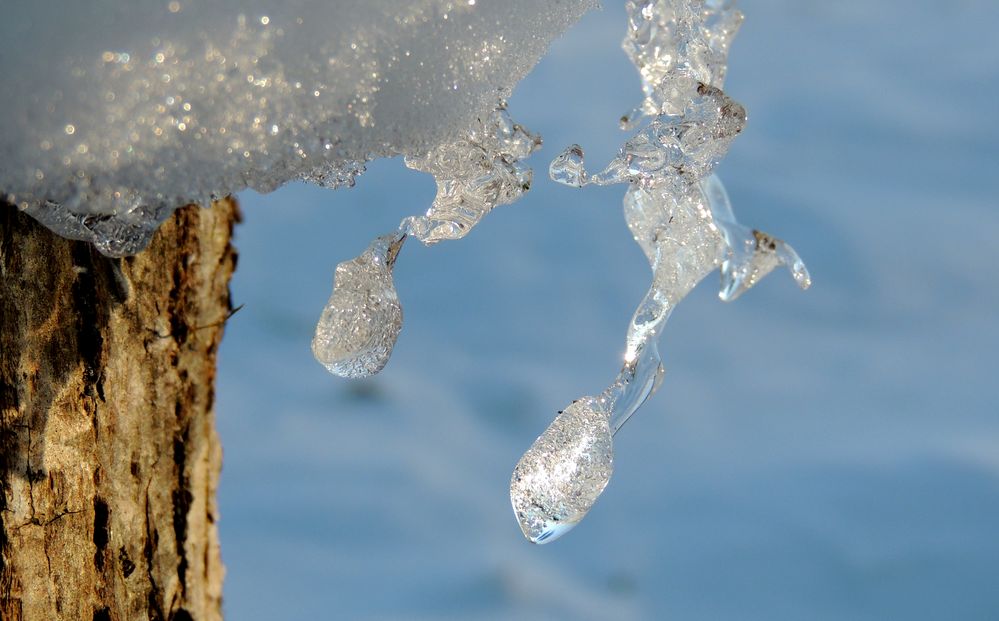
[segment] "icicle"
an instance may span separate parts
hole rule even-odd
[[[629,0],[625,3],[628,14],[628,30],[621,46],[640,74],[645,98],[641,104],[621,118],[622,129],[631,130],[646,116],[680,113],[684,106],[684,92],[697,82],[722,89],[727,71],[727,59],[731,43],[743,21],[743,14],[736,8],[734,0]]]
[[[406,157],[406,166],[433,174],[437,183],[437,194],[426,215],[404,218],[397,233],[377,238],[361,256],[337,266],[333,293],[321,316],[313,342],[314,356],[332,373],[349,379],[377,374],[386,365],[402,325],[402,310],[392,281],[392,268],[399,249],[407,237],[413,237],[430,246],[442,240],[463,238],[493,207],[515,201],[531,187],[532,171],[521,162],[541,145],[541,139],[513,121],[508,115],[505,102],[500,101],[494,110],[458,140],[446,143],[418,157]],[[363,163],[356,162],[343,173],[337,170],[330,172],[332,183],[353,183],[352,170],[363,170]]]
[[[623,46],[642,75],[646,98],[636,110],[621,118],[622,126],[635,126],[644,115],[654,118],[626,143],[604,171],[591,175],[586,172],[582,147],[573,144],[554,159],[549,170],[552,179],[569,187],[629,183],[624,200],[625,220],[653,270],[652,285],[629,323],[623,367],[614,382],[596,398],[588,397],[574,403],[539,437],[517,465],[511,481],[511,501],[523,533],[533,543],[550,542],[567,532],[585,516],[609,481],[613,459],[612,437],[659,387],[665,372],[656,342],[674,307],[708,274],[720,267],[722,278],[721,299],[734,300],[779,265],[786,265],[801,289],[812,283],[803,262],[788,244],[759,231],[742,226],[735,220],[726,191],[713,170],[746,124],[745,109],[721,91],[729,45],[743,18],[730,0],[628,0],[629,29]]]

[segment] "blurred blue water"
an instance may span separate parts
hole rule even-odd
[[[594,166],[607,161],[624,138],[615,121],[640,98],[637,76],[618,47],[625,17],[616,2],[584,18],[520,86],[509,106],[513,117],[545,137],[534,188],[522,202],[495,210],[464,242],[406,247],[395,274],[407,321],[390,365],[374,380],[353,383],[330,377],[308,351],[312,329],[331,288],[332,267],[430,203],[433,181],[395,161],[375,162],[353,190],[332,192],[295,184],[267,196],[244,194],[234,301],[247,306],[229,322],[221,356],[217,413],[226,455],[220,493],[227,615],[232,619],[999,619],[999,408],[996,397],[999,224],[996,165],[999,161],[999,5],[990,0],[907,2],[746,0],[747,21],[735,45],[727,91],[750,111],[750,123],[721,169],[740,220],[791,241],[808,263],[816,284],[804,294],[778,272],[731,306],[717,302],[714,278],[693,293],[674,315],[662,341],[668,375],[660,392],[616,438],[616,473],[604,496],[578,529],[554,544],[535,548],[521,539],[506,492],[512,466],[555,413],[573,399],[603,389],[618,369],[625,326],[648,284],[648,266],[623,224],[620,187],[571,190],[546,181],[547,162],[568,143],[581,142]]]

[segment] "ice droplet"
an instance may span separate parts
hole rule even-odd
[[[551,162],[549,169],[549,175],[552,180],[571,187],[581,187],[587,184],[588,179],[584,166],[584,154],[582,148],[575,144],[567,148]]]
[[[400,233],[376,238],[362,255],[336,266],[333,292],[318,322],[311,348],[316,358],[333,374],[348,378],[360,378],[378,373],[387,363],[402,326],[403,313],[393,282],[392,269],[397,255],[405,240],[405,235]]]
[[[522,457],[515,468],[511,480],[510,492],[513,509],[524,535],[533,543],[545,543],[555,540],[573,528],[587,513],[608,483],[613,471],[613,447],[608,413],[596,398],[586,397],[574,402],[560,414]]]

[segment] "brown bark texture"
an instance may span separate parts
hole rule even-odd
[[[239,208],[228,198],[205,210],[192,206],[177,211],[161,228],[145,252],[123,259],[107,259],[86,243],[59,238],[13,207],[0,205],[0,511],[0,619],[7,621],[96,620],[214,621],[221,618],[222,567],[217,532],[216,488],[221,465],[221,447],[215,430],[213,408],[216,353],[231,309],[228,284],[237,259],[230,241]]]

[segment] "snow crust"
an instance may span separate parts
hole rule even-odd
[[[66,3],[44,0],[7,12],[0,25],[5,48],[0,67],[6,83],[0,94],[0,189],[5,198],[64,236],[92,241],[107,255],[124,255],[142,250],[157,225],[177,207],[193,202],[200,203],[248,188],[267,193],[289,180],[304,179],[332,187],[351,185],[367,159],[401,154],[416,158],[459,136],[504,99],[559,35],[595,3],[591,0],[359,0],[221,1],[217,2],[165,1]]]

